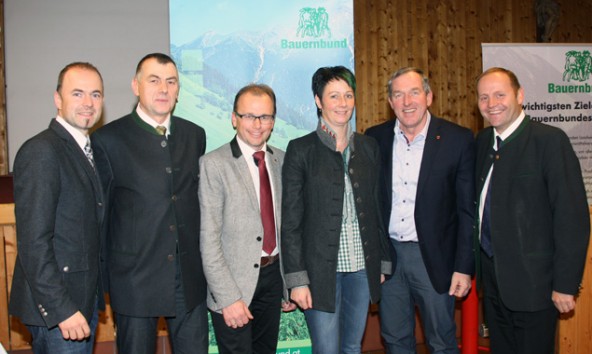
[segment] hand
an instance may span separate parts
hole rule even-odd
[[[282,301],[282,311],[285,312],[289,312],[294,311],[297,307],[298,306],[294,303],[289,301]]]
[[[383,284],[385,282],[386,278],[385,274],[381,274],[380,279],[380,283]]]
[[[291,290],[290,299],[296,303],[302,310],[306,310],[312,307],[312,300],[310,290],[307,285],[304,287],[294,288]]]
[[[553,291],[552,294],[552,300],[555,306],[559,311],[561,313],[565,313],[569,312],[575,308],[575,299],[574,295],[566,294]]]
[[[224,318],[226,325],[234,329],[242,327],[248,323],[253,317],[250,311],[244,301],[238,300],[232,304],[222,309],[222,314]]]
[[[457,272],[454,272],[452,276],[450,289],[449,290],[449,296],[455,296],[460,298],[467,295],[471,287],[471,277],[470,275]]]
[[[59,323],[58,326],[61,332],[64,339],[67,340],[79,341],[89,337],[91,333],[90,328],[85,318],[79,310],[77,312],[65,320]]]

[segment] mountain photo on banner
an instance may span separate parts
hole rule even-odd
[[[276,122],[269,144],[285,149],[289,141],[313,131],[317,124],[316,108],[311,88],[311,77],[319,67],[342,65],[354,70],[353,45],[353,0],[317,1],[297,1],[281,2],[272,0],[243,2],[239,1],[219,1],[205,2],[194,0],[170,0],[170,51],[179,68],[181,88],[175,114],[203,127],[207,134],[207,150],[210,151],[231,140],[235,134],[231,122],[232,107],[235,95],[240,88],[251,83],[262,83],[271,86],[277,96]]]

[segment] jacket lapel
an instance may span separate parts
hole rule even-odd
[[[243,157],[242,151],[241,151],[235,136],[235,137],[230,143],[231,150],[234,160],[235,169],[240,176],[241,180],[243,184],[243,188],[247,191],[251,205],[252,210],[259,210],[259,205],[252,177],[247,163]]]
[[[95,196],[95,201],[102,203],[103,197],[103,192],[97,173],[88,160],[86,156],[72,135],[59,123],[54,118],[50,124],[50,128],[62,139],[63,139],[70,155],[73,156],[79,168],[82,169],[87,176]],[[100,223],[103,219],[103,208],[95,208],[97,212],[97,217]]]
[[[418,181],[417,191],[416,195],[418,200],[429,178],[431,169],[437,158],[438,152],[440,148],[440,142],[442,138],[440,130],[441,127],[440,122],[436,117],[432,115],[428,129],[424,148]]]

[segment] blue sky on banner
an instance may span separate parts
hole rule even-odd
[[[296,0],[292,1],[259,0],[247,1],[231,0],[223,1],[169,0],[171,53],[178,65],[181,78],[181,92],[175,114],[195,122],[205,128],[208,135],[208,151],[228,142],[235,134],[230,121],[234,96],[240,87],[253,82],[269,84],[277,95],[277,115],[275,128],[270,143],[283,149],[291,139],[305,134],[315,129],[317,120],[315,107],[310,85],[312,75],[320,66],[343,65],[354,70],[353,45],[353,0],[309,1]]]

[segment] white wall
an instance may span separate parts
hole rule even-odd
[[[137,62],[145,55],[152,52],[169,52],[169,19],[168,0],[4,0],[5,31],[6,87],[9,159],[11,172],[15,155],[22,143],[47,127],[51,118],[55,117],[56,109],[52,102],[59,71],[67,64],[74,61],[87,61],[97,66],[103,77],[105,88],[105,103],[102,124],[129,113],[136,101],[130,86]]]

